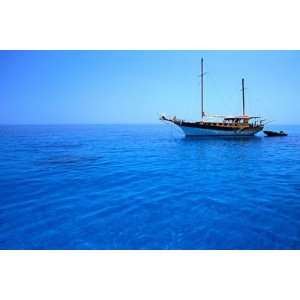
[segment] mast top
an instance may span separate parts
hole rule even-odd
[[[245,116],[245,101],[244,86],[244,78],[242,78],[242,108],[243,112],[242,110],[242,115]]]
[[[204,100],[204,88],[203,79],[204,75],[203,68],[203,62],[204,60],[202,56],[201,61],[201,119],[202,121],[205,115],[204,112],[203,98]]]

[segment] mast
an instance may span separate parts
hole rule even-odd
[[[203,68],[203,56],[201,59],[201,120],[203,120],[204,114],[203,100],[204,94],[203,78],[204,77]]]
[[[242,78],[242,104],[243,112],[243,116],[245,116],[245,102],[244,87],[244,78]]]

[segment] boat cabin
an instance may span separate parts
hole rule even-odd
[[[225,117],[223,121],[224,123],[229,124],[227,123],[232,124],[249,125],[251,124],[256,125],[257,125],[258,122],[256,120],[254,123],[250,123],[250,120],[255,119],[260,119],[260,117],[252,117],[248,116],[244,115],[246,116],[241,116]]]
[[[234,116],[232,117],[225,117],[224,119],[224,123],[235,124],[239,124],[243,123],[244,124],[248,124],[250,119],[252,118],[248,116]]]

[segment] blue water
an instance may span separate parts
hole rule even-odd
[[[265,138],[261,136],[250,138],[212,138],[190,139],[183,138],[179,131],[166,125],[119,125],[75,126],[0,126],[0,249],[300,249],[300,127],[280,127],[288,130],[289,136],[285,138]]]

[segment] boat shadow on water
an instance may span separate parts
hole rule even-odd
[[[199,142],[199,143],[208,142],[212,142],[216,143],[221,142],[229,142],[231,141],[245,143],[261,142],[264,138],[261,136],[217,136],[219,137],[211,136],[200,136],[202,137],[196,136],[186,136],[182,138],[181,137],[181,141],[185,143],[190,143],[190,142],[194,143]]]
[[[184,155],[189,157],[194,163],[199,164],[199,168],[202,169],[203,165],[208,165],[202,161],[210,162],[208,164],[215,164],[216,162],[231,161],[233,165],[238,162],[247,161],[249,157],[253,157],[253,148],[258,149],[262,149],[264,138],[261,136],[240,137],[230,136],[221,136],[217,137],[211,136],[201,137],[185,137],[177,140],[178,148]]]

